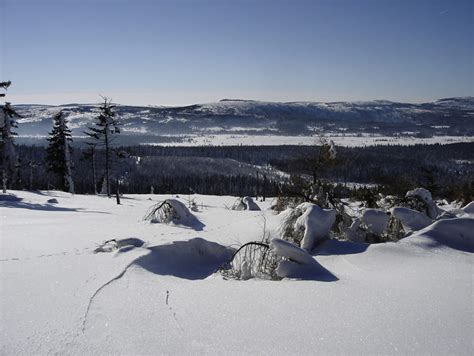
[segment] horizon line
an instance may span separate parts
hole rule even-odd
[[[318,101],[308,100],[293,100],[289,101],[267,100],[252,99],[232,98],[225,98],[214,101],[210,101],[194,102],[190,104],[177,104],[173,105],[157,104],[130,104],[113,101],[112,97],[112,103],[117,105],[124,106],[149,107],[163,107],[167,108],[184,107],[196,105],[201,105],[225,102],[248,102],[263,103],[286,104],[311,103],[331,104],[340,103],[353,103],[376,102],[387,102],[397,104],[428,104],[443,100],[462,99],[474,99],[474,95],[467,95],[465,96],[452,96],[439,98],[429,101],[398,101],[386,99],[351,100]],[[33,102],[31,103],[26,102],[16,103],[12,103],[13,106],[49,106],[56,107],[74,105],[100,105],[101,101],[93,102],[81,102],[65,102],[61,104],[53,104]],[[5,102],[10,102],[12,101],[5,100]]]

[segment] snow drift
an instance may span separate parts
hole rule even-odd
[[[184,203],[176,199],[167,199],[156,204],[149,208],[144,218],[146,221],[150,221],[152,223],[161,223],[178,225],[192,228],[196,230],[202,230],[205,225],[200,222],[189,210]]]
[[[445,219],[437,221],[424,229],[417,232],[410,237],[403,240],[409,243],[421,246],[425,248],[442,248],[445,246],[449,247],[453,249],[468,252],[474,252],[474,219],[462,217],[462,218]]]
[[[276,269],[277,275],[282,278],[307,279],[325,281],[334,281],[338,279],[335,276],[325,268],[318,263],[306,250],[302,249],[287,241],[280,239],[273,239],[270,244],[270,247],[274,254],[284,258],[284,260],[280,261]]]
[[[391,210],[392,215],[400,221],[406,233],[412,233],[413,231],[417,231],[426,227],[434,221],[426,215],[415,210],[403,207],[396,207]]]
[[[220,266],[231,258],[235,250],[221,245],[215,242],[208,241],[202,238],[195,238],[185,241],[174,241],[170,244],[148,247],[149,253],[135,260],[131,265],[137,265],[153,273],[161,275],[171,275],[181,278],[194,280],[206,278],[216,271]]]

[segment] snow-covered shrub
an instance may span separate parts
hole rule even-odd
[[[397,241],[406,234],[400,221],[388,212],[381,209],[366,209],[359,218],[355,219],[349,228],[344,231],[344,235],[346,239],[354,242],[373,243],[377,243],[389,241]]]
[[[399,206],[403,203],[402,202],[403,199],[395,195],[385,195],[387,196],[380,195],[377,200],[376,204],[378,208],[383,210],[388,211],[394,207]]]
[[[166,200],[159,202],[151,207],[150,207],[145,216],[143,220],[149,221],[153,223],[168,223],[173,222],[178,224],[184,222],[192,216],[186,205],[178,200],[174,199],[166,199]]]
[[[363,213],[361,217],[361,222],[367,232],[375,235],[380,236],[386,229],[389,221],[389,217],[385,211],[377,209],[366,209]]]
[[[406,233],[410,233],[414,231],[420,230],[429,225],[434,221],[428,217],[428,216],[415,210],[403,207],[396,207],[391,210],[392,216],[400,221]]]
[[[220,268],[220,273],[226,278],[245,280],[256,278],[271,280],[279,280],[285,278],[334,280],[334,277],[311,256],[306,250],[299,247],[294,244],[284,240],[276,238],[272,240],[269,244],[261,242],[252,242],[245,244],[237,250],[230,261]]]
[[[336,218],[336,211],[332,209],[322,209],[317,205],[310,203],[302,203],[293,209],[289,209],[283,213],[283,219],[279,228],[281,237],[285,240],[300,246],[305,250],[309,251],[316,247],[317,243],[329,237],[330,229],[334,225]]]
[[[420,211],[425,213],[428,217],[432,219],[436,219],[441,213],[441,211],[434,201],[433,201],[431,193],[425,188],[417,188],[407,192],[405,196],[409,202],[413,205],[412,209]]]
[[[293,197],[283,196],[279,196],[273,200],[271,204],[270,209],[276,212],[276,213],[280,213],[284,211],[289,208],[293,208],[302,203],[301,199],[300,199]]]
[[[256,278],[275,280],[281,279],[277,276],[276,271],[280,258],[271,251],[269,245],[263,242],[250,242],[243,245],[235,252],[230,261],[229,261],[220,268],[220,273],[226,278],[245,280]]]
[[[194,198],[193,198],[189,201],[189,205],[190,209],[194,212],[198,212],[199,211],[198,204]]]
[[[270,249],[276,256],[280,258],[275,271],[276,275],[280,278],[287,278],[310,279],[324,280],[328,281],[332,280],[336,280],[338,279],[322,266],[305,250],[287,241],[279,239],[273,239],[270,244]]]
[[[344,232],[344,236],[347,240],[355,242],[366,242],[366,236],[365,232],[361,227],[361,222],[359,218],[356,218],[348,228]]]
[[[231,209],[234,210],[242,210],[259,211],[261,210],[259,206],[255,203],[251,197],[246,196],[242,198],[238,198],[234,204]]]

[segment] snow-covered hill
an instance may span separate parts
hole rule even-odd
[[[344,102],[321,103],[317,102],[298,102],[280,103],[224,99],[217,103],[199,104],[182,107],[144,107],[117,105],[117,111],[121,121],[124,135],[142,136],[147,135],[241,133],[255,135],[267,134],[286,135],[338,132],[349,133],[375,133],[381,135],[391,135],[397,133],[413,135],[474,135],[474,97],[442,99],[434,102],[419,104],[397,103],[388,101]],[[25,118],[19,120],[20,126],[18,130],[21,135],[46,135],[50,129],[52,117],[57,110],[63,110],[67,116],[74,135],[82,135],[96,114],[96,105],[72,104],[63,106],[21,105],[15,106]]]
[[[459,239],[473,239],[474,220],[471,207],[458,212],[461,218],[439,221],[397,243],[370,245],[331,240],[313,257],[335,277],[330,282],[317,279],[302,281],[226,280],[214,272],[217,266],[228,257],[228,247],[255,240],[261,240],[264,230],[275,236],[281,217],[268,210],[271,201],[259,204],[263,211],[234,211],[226,208],[234,203],[235,197],[193,196],[199,208],[195,215],[201,224],[185,226],[146,223],[142,220],[148,208],[159,200],[172,196],[144,195],[124,196],[119,207],[113,199],[45,191],[36,193],[17,191],[0,200],[0,354],[292,354],[451,354],[468,355],[474,352],[472,341],[474,321],[472,272],[473,254],[457,248]],[[130,247],[109,253],[92,253],[104,240],[132,238]]]

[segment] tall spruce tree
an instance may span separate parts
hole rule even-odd
[[[18,176],[19,160],[18,156],[16,152],[13,138],[16,134],[11,130],[17,127],[15,119],[21,117],[11,106],[9,102],[6,102],[0,106],[0,127],[1,131],[0,152],[1,152],[0,159],[0,163],[2,179],[2,187],[3,193],[6,193],[7,186],[12,188],[16,181]],[[10,80],[5,82],[0,82],[0,88],[6,90],[11,84]],[[5,97],[5,93],[0,93],[0,97]]]
[[[98,142],[98,144],[104,148],[105,156],[105,175],[104,180],[106,196],[111,196],[110,181],[113,154],[112,145],[114,139],[114,135],[120,133],[119,124],[114,110],[115,106],[111,102],[111,98],[103,97],[104,102],[102,104],[99,108],[99,114],[96,118],[95,126],[89,127],[89,131],[84,132],[90,137]]]
[[[48,170],[54,173],[58,177],[59,187],[62,190],[66,190],[74,195],[74,183],[72,177],[72,169],[71,148],[70,144],[72,141],[71,132],[67,125],[67,121],[64,116],[64,112],[60,111],[54,117],[53,129],[49,134],[46,160],[48,165]]]

